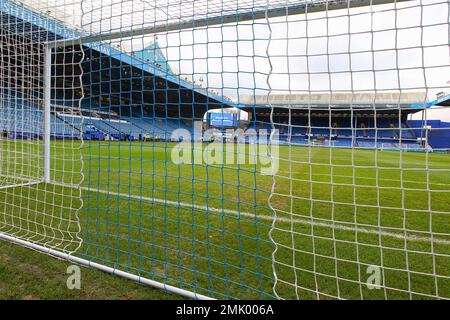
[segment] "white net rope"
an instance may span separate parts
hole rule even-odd
[[[280,170],[274,177],[274,188],[269,203],[276,215],[271,233],[276,249],[273,255],[273,268],[276,279],[274,290],[279,299],[317,299],[336,298],[345,299],[448,298],[450,246],[449,207],[447,199],[450,190],[448,146],[437,143],[435,138],[449,130],[431,125],[430,119],[448,119],[450,112],[444,107],[425,105],[428,101],[436,100],[436,93],[449,90],[449,2],[439,1],[413,1],[314,13],[267,21],[271,29],[268,55],[271,65],[269,80],[270,93],[255,100],[272,108],[272,127],[281,130],[280,140],[287,145],[281,148],[279,156]]]
[[[80,156],[79,152],[81,133],[80,129],[61,119],[57,114],[65,109],[69,109],[76,113],[78,109],[79,93],[75,93],[80,87],[80,70],[79,63],[83,53],[72,48],[64,48],[59,55],[52,52],[49,63],[51,70],[46,81],[45,68],[46,59],[45,48],[47,43],[59,37],[58,33],[64,32],[65,26],[48,15],[55,6],[55,2],[31,1],[25,2],[2,1],[0,26],[1,48],[0,70],[1,74],[0,94],[1,112],[1,177],[0,196],[1,232],[7,235],[65,252],[73,252],[82,242],[78,236],[79,226],[77,212],[81,206],[80,192],[76,187],[82,180]],[[50,167],[46,178],[44,143],[46,134],[50,135]],[[49,105],[50,132],[45,133],[45,103]],[[45,85],[49,86],[50,99],[46,103]],[[39,11],[33,8],[39,7]]]

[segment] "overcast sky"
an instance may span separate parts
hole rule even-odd
[[[422,0],[375,6],[305,14],[279,18],[257,20],[238,24],[219,25],[193,30],[185,30],[157,35],[158,42],[169,61],[170,66],[182,75],[203,80],[205,86],[237,100],[241,94],[265,93],[268,88],[267,77],[270,72],[270,85],[273,93],[293,93],[347,91],[379,91],[400,90],[425,91],[431,101],[439,91],[450,92],[449,16],[450,12],[448,0]],[[69,0],[48,0],[48,4],[40,0],[27,0],[38,6],[58,7],[60,18],[79,26],[88,32],[114,32],[173,22],[182,21],[246,11],[250,8],[263,9],[267,1],[205,0],[188,1],[181,0],[87,0],[70,2]],[[129,52],[140,50],[155,40],[153,35],[117,40],[114,45],[120,44],[122,50]],[[434,117],[450,120],[450,113],[447,109],[429,113]],[[270,6],[276,6],[287,1],[270,1]]]

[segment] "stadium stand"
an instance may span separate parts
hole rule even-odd
[[[276,127],[279,131],[281,141],[301,145],[305,145],[323,138],[320,144],[325,146],[370,148],[395,149],[402,148],[410,150],[421,149],[420,140],[427,135],[428,143],[433,149],[446,148],[449,140],[448,133],[450,124],[439,120],[409,120],[394,118],[392,114],[388,116],[377,118],[376,122],[371,118],[356,121],[352,124],[349,116],[337,117],[333,119],[331,125],[328,117],[312,116],[309,124],[306,117],[296,117],[291,119],[291,126],[287,125],[288,118],[284,120],[286,125],[281,124]],[[78,139],[82,133],[84,139],[94,139],[103,140],[107,137],[120,140],[142,140],[148,135],[152,139],[169,140],[174,130],[181,128],[192,132],[192,127],[180,119],[141,117],[116,117],[112,114],[106,114],[107,118],[88,116],[83,116],[54,112],[51,116],[51,137],[55,139],[70,138]],[[31,126],[35,123],[42,123],[43,112],[41,107],[34,103],[23,99],[19,99],[3,94],[2,99],[1,114],[4,119],[1,126],[1,130],[8,133],[10,137],[19,138],[36,138],[35,130],[31,130]],[[248,127],[257,130],[266,129],[269,133],[272,129],[269,121],[258,115],[259,121],[252,121]],[[426,126],[430,127],[428,134],[424,131]],[[38,128],[41,135],[43,128]],[[68,109],[61,105],[61,109]]]
[[[412,129],[410,129],[417,138],[425,138],[433,149],[447,149],[449,145],[450,141],[450,122],[445,122],[441,120],[408,120],[408,126]]]
[[[237,107],[253,113],[254,119],[249,128],[272,130],[266,96],[239,97],[239,103],[234,103],[230,99],[198,86],[176,75],[171,68],[156,39],[142,50],[128,53],[104,43],[94,46],[88,43],[83,44],[84,57],[80,53],[80,47],[55,53],[55,64],[56,82],[76,77],[77,72],[71,67],[78,59],[90,77],[84,80],[84,98],[81,88],[74,88],[69,94],[60,88],[64,88],[63,83],[56,83],[52,98],[54,105],[51,120],[51,136],[55,139],[72,136],[77,140],[81,134],[87,139],[104,139],[110,137],[120,140],[136,140],[148,136],[154,139],[169,140],[173,131],[180,128],[192,131],[194,121],[200,121],[207,110],[216,108]],[[359,93],[350,98],[344,93],[333,93],[333,97],[326,94],[294,95],[271,95],[271,102],[274,109],[273,116],[282,141],[299,144],[317,143],[326,146],[379,148],[385,146],[420,145],[424,130],[406,120],[409,115],[435,105],[449,102],[448,96],[423,105],[424,95],[419,92],[400,96],[396,93],[385,94]],[[18,99],[21,93],[15,93],[16,101],[12,101],[2,92],[2,114],[5,120],[1,129],[12,133],[14,137],[29,135],[30,127],[35,119],[42,120],[42,107],[29,101]],[[17,28],[43,30],[47,27],[52,32],[41,32],[51,39],[75,38],[81,31],[68,28],[52,20],[53,25],[34,25],[41,20],[35,19],[38,13],[30,12],[21,15],[21,11],[11,10],[2,14],[2,19],[6,21],[4,32],[17,33]],[[446,136],[441,137],[435,132],[429,137],[431,147],[438,148],[448,144]],[[81,107],[92,112],[78,118],[67,110],[74,107],[81,100]],[[286,114],[286,103],[295,105],[291,115]],[[100,72],[104,66],[111,71],[107,79],[103,79],[106,75]],[[112,83],[106,88],[100,88],[98,82]],[[401,108],[402,114],[398,112],[399,108],[388,109],[390,104]],[[334,110],[326,108],[333,101]],[[16,87],[21,87],[19,78]],[[11,50],[10,46],[5,46],[5,50]],[[190,119],[189,123],[179,119]],[[433,128],[443,126],[436,123]],[[444,136],[449,130],[442,130]],[[355,110],[351,115],[349,109]],[[304,112],[310,110],[310,115]]]

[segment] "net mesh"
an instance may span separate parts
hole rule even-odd
[[[52,141],[49,176],[45,178],[44,142],[46,133],[44,129],[45,115],[45,48],[48,41],[55,38],[55,29],[65,27],[56,25],[48,16],[33,11],[19,2],[1,1],[0,37],[1,41],[0,93],[1,111],[1,145],[0,193],[1,231],[6,234],[66,252],[74,252],[81,243],[81,239],[76,235],[79,231],[77,212],[81,206],[80,191],[73,187],[82,181],[80,161],[79,143],[74,141],[81,138],[81,130],[58,118],[58,113],[70,105],[70,109],[76,110],[77,99],[73,91],[80,90],[79,65],[81,53],[67,48],[63,49],[58,62],[54,54],[48,64],[52,66],[50,73],[54,80],[56,72],[65,80],[59,83],[48,81],[47,85],[52,97],[49,102],[50,132]],[[48,8],[54,8],[54,3],[47,3]]]
[[[447,200],[450,189],[448,97],[450,10],[448,1],[222,1],[58,0],[17,2],[2,0],[1,40],[2,137],[0,194],[3,232],[139,276],[216,298],[261,299],[387,299],[450,298],[450,208]],[[45,181],[44,108],[50,103],[50,180]],[[50,91],[45,90],[45,54],[50,49]]]
[[[270,92],[259,100],[272,109],[271,126],[284,132],[282,138],[287,145],[279,155],[280,169],[274,177],[274,189],[269,202],[275,214],[271,235],[275,245],[273,267],[276,278],[274,290],[278,297],[291,299],[317,298],[374,299],[419,298],[430,297],[439,298],[448,296],[449,273],[445,266],[449,258],[448,205],[445,200],[448,195],[448,155],[431,154],[432,145],[446,152],[449,148],[424,138],[429,114],[448,116],[448,111],[441,106],[428,110],[419,104],[434,99],[436,92],[448,90],[447,77],[449,58],[448,48],[449,2],[432,1],[428,2],[409,2],[306,14],[268,22],[271,30],[268,54],[271,64],[269,80]],[[285,117],[273,118],[281,112],[287,113]],[[433,135],[440,129],[429,128]],[[412,118],[421,120],[408,123]],[[403,152],[414,150],[421,153]]]

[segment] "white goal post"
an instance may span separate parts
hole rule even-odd
[[[81,133],[75,126],[56,117],[56,110],[65,108],[59,104],[62,99],[68,104],[76,104],[79,99],[75,99],[71,93],[65,91],[60,102],[55,95],[56,89],[54,81],[55,57],[48,45],[51,30],[45,29],[51,27],[50,18],[37,11],[33,11],[29,5],[11,1],[0,1],[1,19],[0,24],[1,54],[0,71],[0,128],[1,132],[0,149],[0,213],[1,217],[0,230],[3,238],[13,238],[19,241],[27,241],[31,245],[39,245],[66,253],[77,251],[82,242],[78,234],[80,226],[77,215],[82,203],[80,192],[76,187],[82,181],[80,145]],[[76,76],[66,76],[64,86],[77,90]],[[77,61],[66,61],[66,68],[77,67]]]
[[[44,162],[43,171],[43,180],[45,183],[49,183],[51,178],[50,177],[51,164],[50,161],[51,156],[50,151],[51,150],[50,143],[50,135],[51,125],[50,121],[51,117],[51,73],[52,63],[51,56],[52,52],[48,45],[44,45],[44,68],[43,72],[44,76],[44,110],[43,114],[44,118],[43,143],[43,149],[44,147],[43,155]]]

